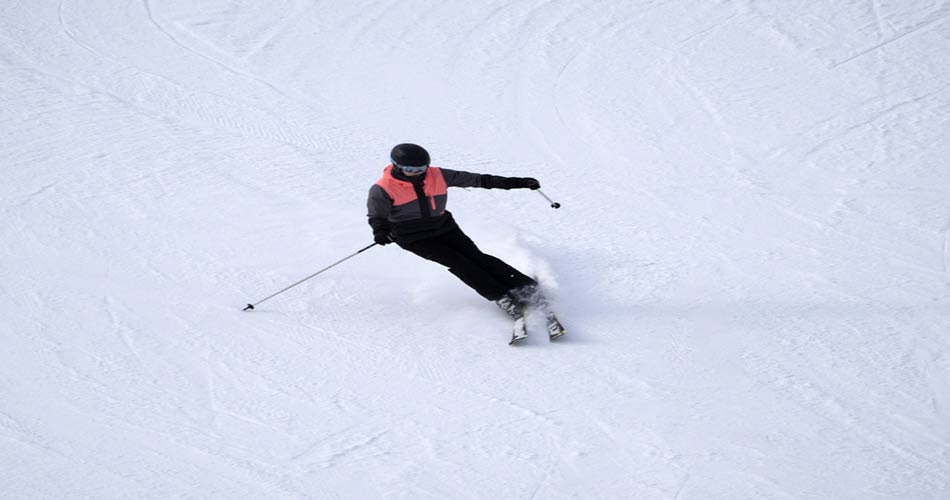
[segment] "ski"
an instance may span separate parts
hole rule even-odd
[[[508,345],[513,345],[527,338],[527,327],[525,313],[525,308],[519,303],[514,300],[510,296],[507,295],[494,302],[513,320],[512,337]]]
[[[525,308],[530,310],[532,314],[536,312],[541,314],[544,318],[545,325],[549,338],[552,342],[566,334],[567,331],[560,322],[551,308],[550,302],[544,293],[536,286],[532,286],[522,290],[521,297],[525,304]]]
[[[560,322],[553,312],[549,311],[545,311],[546,328],[548,332],[549,338],[552,342],[565,335],[567,331]]]
[[[514,322],[513,326],[512,335],[509,345],[515,345],[526,339],[528,335],[526,321],[526,317],[522,314],[514,318]]]
[[[524,290],[514,298],[509,294],[494,302],[514,321],[512,332],[512,337],[508,345],[515,345],[528,338],[527,319],[527,314],[541,313],[544,317],[545,325],[549,338],[552,342],[565,335],[567,331],[550,308],[548,301],[535,286]]]

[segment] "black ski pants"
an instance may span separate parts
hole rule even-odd
[[[437,236],[407,243],[396,242],[403,248],[426,259],[446,266],[451,273],[486,299],[493,301],[498,300],[510,290],[530,285],[537,285],[536,281],[494,256],[481,252],[470,238],[460,228],[456,227],[450,231]]]

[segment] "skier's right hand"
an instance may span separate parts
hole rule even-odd
[[[381,245],[386,245],[395,241],[393,237],[388,231],[378,231],[374,233],[374,240],[376,244]]]

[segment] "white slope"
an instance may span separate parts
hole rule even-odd
[[[232,0],[36,1],[0,5],[0,416],[0,499],[950,499],[950,24],[950,3],[939,1],[507,1],[243,2]],[[510,324],[503,314],[438,267],[391,246],[372,249],[247,313],[241,308],[370,243],[364,200],[395,142],[423,143],[440,167],[539,178],[560,211],[531,191],[452,190],[449,208],[480,247],[543,279],[571,334],[551,345],[537,328],[525,347],[507,347]]]

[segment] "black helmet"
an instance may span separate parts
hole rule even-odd
[[[428,166],[430,163],[430,154],[423,148],[415,144],[407,143],[403,143],[395,146],[392,150],[390,156],[393,163],[400,166],[413,166],[417,167]]]

